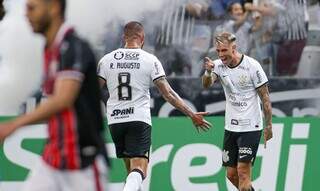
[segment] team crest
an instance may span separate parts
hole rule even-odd
[[[247,84],[248,80],[248,76],[244,75],[240,75],[239,78],[239,85],[241,86],[245,86]]]
[[[229,161],[229,155],[228,157],[229,151],[223,150],[222,155],[222,159],[224,163],[225,161],[225,163]]]

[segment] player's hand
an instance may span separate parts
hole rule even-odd
[[[212,126],[210,122],[206,121],[203,117],[205,115],[209,114],[209,112],[196,112],[191,118],[193,123],[195,126],[198,132],[200,132],[200,130],[206,131],[210,129]]]
[[[0,143],[4,141],[4,139],[14,132],[17,127],[13,122],[7,122],[3,123],[0,123]]]
[[[264,135],[264,148],[266,148],[267,141],[271,139],[273,136],[272,127],[273,126],[269,125],[264,128],[264,133],[263,131]]]
[[[204,60],[204,67],[206,71],[211,73],[214,68],[214,64],[212,60],[208,57],[205,57]]]

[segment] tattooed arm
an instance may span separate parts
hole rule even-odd
[[[211,124],[205,120],[204,121],[203,115],[207,114],[205,113],[207,112],[199,112],[197,113],[193,112],[191,108],[185,104],[185,103],[181,98],[171,87],[165,77],[161,77],[153,82],[155,83],[155,84],[158,89],[162,95],[164,99],[176,108],[191,118],[194,124],[198,129],[199,126],[202,130],[206,130],[210,128]]]
[[[268,87],[267,84],[265,84],[263,85],[257,89],[257,92],[262,102],[263,106],[264,115],[266,124],[266,128],[264,130],[264,135],[265,141],[267,141],[272,138],[272,109],[270,100]]]

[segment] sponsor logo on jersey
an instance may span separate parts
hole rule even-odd
[[[133,114],[134,112],[134,107],[130,107],[125,109],[119,110],[121,109],[116,109],[112,111],[111,117],[123,116],[128,116],[129,114]],[[123,117],[119,117],[121,118]]]
[[[139,59],[139,55],[141,55],[137,52],[126,52],[125,54],[125,58],[123,59],[128,60],[138,60]]]
[[[232,107],[233,106],[240,107],[246,107],[247,106],[247,102],[239,101],[237,102],[231,102]]]
[[[238,67],[239,69],[249,71],[249,69],[250,68],[246,67],[239,65]]]
[[[122,59],[124,57],[124,53],[120,51],[119,51],[115,53],[114,56],[115,59],[118,60]]]
[[[249,147],[239,147],[239,155],[244,154],[252,155],[252,149]]]
[[[159,67],[157,62],[154,62],[155,71],[155,75],[159,75],[160,71],[159,72]]]
[[[240,120],[235,119],[231,119],[231,125],[247,126],[250,126],[251,122],[251,120],[249,119],[238,119]]]
[[[117,69],[140,69],[140,63],[136,62],[118,62],[117,65]]]
[[[256,75],[258,80],[257,82],[259,85],[262,81],[262,78],[260,72],[261,71],[256,71]]]
[[[231,124],[234,125],[239,125],[239,121],[235,119],[231,119]]]

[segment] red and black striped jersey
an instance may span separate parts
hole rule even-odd
[[[81,84],[81,88],[79,93],[73,106],[62,111],[56,114],[49,119],[48,125],[49,137],[43,153],[43,159],[50,165],[55,168],[62,169],[80,169],[92,164],[95,158],[99,154],[103,154],[105,148],[103,138],[103,120],[100,102],[100,90],[96,73],[96,61],[93,52],[87,43],[78,37],[74,31],[66,26],[62,25],[52,46],[45,49],[45,55],[44,78],[43,89],[45,94],[49,95],[53,93],[55,80],[66,78],[79,80]]]

